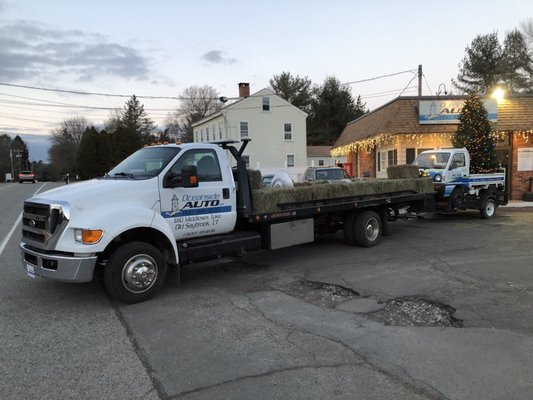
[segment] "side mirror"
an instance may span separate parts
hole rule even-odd
[[[197,167],[192,165],[183,167],[180,174],[173,172],[168,172],[165,176],[163,180],[163,188],[168,188],[184,187],[185,188],[198,187]]]
[[[198,187],[198,180],[197,167],[193,165],[183,166],[181,173],[182,181],[183,179],[182,186],[186,188],[197,187]]]

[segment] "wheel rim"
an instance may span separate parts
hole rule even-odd
[[[157,264],[153,258],[145,254],[140,254],[132,257],[125,263],[122,275],[122,282],[125,288],[132,293],[141,293],[150,289],[154,284],[157,278],[158,271]]]
[[[485,207],[485,212],[487,216],[491,216],[494,214],[495,210],[495,203],[492,201],[488,201]]]
[[[372,219],[369,219],[366,225],[366,229],[365,230],[366,236],[369,241],[373,241],[377,239],[379,235],[379,222],[374,218],[370,218]]]

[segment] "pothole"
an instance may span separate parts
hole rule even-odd
[[[414,296],[408,296],[395,299],[388,301],[383,309],[367,315],[372,319],[383,322],[385,325],[402,326],[433,327],[462,327],[462,320],[455,318],[453,315],[456,309],[448,305]]]
[[[359,293],[351,289],[343,287],[339,285],[313,281],[301,280],[291,284],[289,288],[289,294],[312,304],[332,308],[339,304],[359,297]]]

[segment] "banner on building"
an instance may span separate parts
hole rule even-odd
[[[457,100],[435,100],[419,101],[419,124],[460,124],[459,115],[464,105],[464,99]],[[482,101],[488,113],[488,118],[490,122],[497,122],[497,103],[495,99],[487,99]]]

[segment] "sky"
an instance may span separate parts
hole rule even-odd
[[[373,110],[401,95],[417,95],[416,69],[421,65],[423,70],[422,94],[429,95],[452,90],[450,79],[455,78],[466,48],[477,35],[497,32],[502,43],[505,34],[533,15],[533,2],[529,0],[449,0],[445,2],[409,0],[398,1],[388,0],[367,1],[351,0],[294,0],[247,1],[231,0],[142,0],[46,0],[0,0],[0,134],[20,135],[30,148],[30,160],[46,160],[49,135],[66,119],[81,116],[98,126],[108,119],[112,108],[122,108],[130,95],[177,98],[186,87],[208,85],[216,89],[221,97],[238,97],[238,82],[249,82],[252,94],[269,86],[269,79],[283,72],[289,72],[294,76],[307,77],[318,85],[331,75],[348,84],[354,97],[361,96],[368,109]],[[179,105],[177,100],[139,97],[146,110],[159,127],[163,127],[166,116]],[[104,94],[103,96],[57,92],[45,89]],[[362,83],[349,83],[371,79]]]

